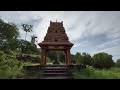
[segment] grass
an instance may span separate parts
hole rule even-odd
[[[40,58],[41,56],[42,55],[34,54],[21,54],[24,56],[25,55],[30,56],[34,58]],[[20,54],[21,53],[17,54],[20,55]]]
[[[76,79],[120,79],[120,68],[112,67],[114,68],[108,69],[101,69],[103,70],[92,68],[94,67],[87,66],[87,68],[85,69],[80,70],[74,69],[73,72],[73,77]]]
[[[22,62],[24,66],[35,66],[40,65],[40,63],[36,63],[28,62]]]
[[[17,65],[13,66],[12,67],[8,65],[3,65],[5,66],[1,66],[0,69],[0,79],[16,79],[24,76],[25,73],[23,68],[21,67],[23,66],[19,67]]]

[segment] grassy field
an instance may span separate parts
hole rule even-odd
[[[76,79],[120,79],[120,68],[112,67],[114,68],[108,69],[101,69],[103,70],[96,69],[90,66],[87,66],[87,68],[82,70],[80,70],[74,69],[73,72],[73,77]]]

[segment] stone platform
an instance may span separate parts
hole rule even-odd
[[[40,75],[42,78],[43,79],[73,79],[71,70],[75,68],[81,69],[86,67],[82,65],[38,65],[36,66],[24,66],[24,69],[29,70],[38,70],[42,71],[40,74]]]

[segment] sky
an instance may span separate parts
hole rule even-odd
[[[50,21],[56,22],[56,20],[59,22],[63,21],[63,25],[65,29],[70,42],[71,42],[75,45],[71,48],[71,53],[74,54],[77,52],[81,52],[79,53],[85,52],[89,53],[92,57],[95,53],[104,52],[105,52],[112,55],[113,56],[113,60],[115,61],[118,59],[120,59],[120,11],[0,11],[0,18],[4,20],[6,22],[12,22],[16,24],[18,26],[20,34],[20,39],[25,39],[25,33],[22,28],[21,24],[32,24],[33,26],[33,32],[27,34],[27,40],[30,41],[32,35],[35,35],[39,38],[35,39],[37,40],[36,45],[40,42],[42,42],[49,26],[50,25]]]

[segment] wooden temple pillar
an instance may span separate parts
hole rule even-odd
[[[45,50],[45,54],[44,65],[48,64],[47,63],[46,58],[47,60],[47,52],[49,51]]]
[[[67,50],[64,51],[65,55],[65,62],[67,65]]]
[[[70,49],[68,49],[67,52],[68,56],[68,60],[67,65],[71,65],[71,60]]]
[[[45,56],[46,52],[45,53],[46,50],[42,48],[42,51],[41,60],[40,64],[42,65],[46,65],[45,64],[46,54]]]
[[[68,49],[64,51],[65,53],[65,55],[66,65],[71,65],[71,60],[70,53],[70,49]]]

